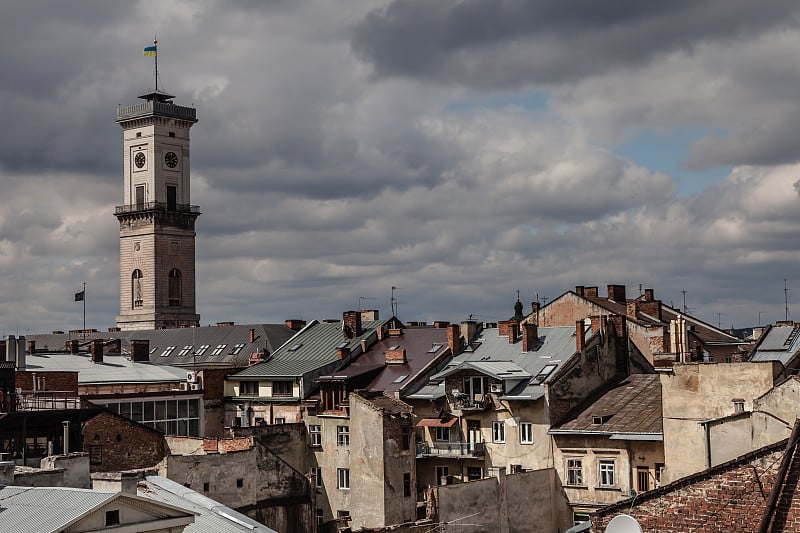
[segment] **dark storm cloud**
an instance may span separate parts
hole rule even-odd
[[[377,76],[400,76],[484,88],[511,87],[531,82],[544,84],[568,82],[615,68],[637,66],[661,54],[709,40],[737,38],[796,20],[797,3],[785,0],[756,3],[746,0],[719,0],[666,2],[559,0],[453,0],[432,3],[424,0],[395,0],[387,7],[369,14],[356,28],[352,42],[354,50],[372,65]]]

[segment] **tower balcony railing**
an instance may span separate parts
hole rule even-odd
[[[147,212],[154,212],[152,211],[196,214],[200,214],[199,207],[195,205],[185,204],[177,204],[171,205],[166,202],[160,202],[155,201],[149,202],[117,206],[115,208],[115,215],[120,215],[132,213]]]
[[[117,121],[155,114],[175,117],[192,121],[196,121],[196,109],[190,107],[180,106],[170,102],[160,102],[156,100],[130,105],[122,106],[117,107]]]

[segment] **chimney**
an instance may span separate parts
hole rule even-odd
[[[254,328],[250,328],[249,331],[249,342],[252,343],[255,341],[255,330]]]
[[[609,300],[620,303],[626,303],[626,289],[624,285],[607,285],[608,298]]]
[[[609,317],[609,321],[616,331],[616,333],[619,338],[623,338],[627,336],[627,320],[625,316],[616,315],[612,315]]]
[[[137,340],[131,339],[130,342],[131,360],[134,362],[149,362],[149,340]]]
[[[360,344],[361,352],[364,353],[366,352],[368,348],[367,343],[367,339],[361,339]]]
[[[403,364],[407,363],[406,354],[406,350],[404,347],[394,346],[385,351],[385,362],[388,364]]]
[[[517,339],[519,335],[519,323],[515,321],[511,321],[508,325],[508,336],[509,344],[513,344],[517,342]]]
[[[337,358],[340,360],[345,360],[349,359],[350,355],[351,352],[349,347],[346,346],[344,347],[337,348]]]
[[[216,323],[217,327],[222,327],[233,326],[235,322],[231,321],[221,321],[223,322],[218,322]]]
[[[644,313],[655,318],[660,321],[664,320],[662,319],[662,308],[660,300],[648,300],[644,300],[639,302],[639,310]],[[650,295],[652,298],[652,290],[650,289],[651,293]],[[645,297],[647,297],[647,292]]]
[[[384,328],[384,326],[380,326],[376,328],[376,332],[377,340],[380,341],[385,337],[386,332]]]
[[[433,323],[433,327],[437,329],[442,329],[446,328],[449,324],[449,321],[434,321]]]
[[[0,361],[5,361],[6,359],[6,340],[0,340]]]
[[[508,336],[509,332],[509,324],[513,321],[501,321],[497,323],[498,331],[498,335],[502,337],[504,336]]]
[[[575,287],[575,291],[577,295],[583,297],[584,295],[584,286],[583,286],[580,285]]]
[[[457,324],[449,324],[447,327],[447,337],[448,345],[453,356],[458,355],[461,351],[461,342],[460,329]]]
[[[403,330],[399,328],[389,328],[388,331],[388,336],[391,337],[399,337],[403,335]]]
[[[118,327],[110,327],[106,329],[109,333],[113,333],[120,332],[122,328]]]
[[[538,302],[532,302],[531,305],[531,320],[532,320],[537,324],[539,323],[539,319],[540,303]]]
[[[479,331],[478,323],[474,320],[462,321],[460,328],[463,334],[463,337],[466,343],[468,344],[474,340],[477,335]]]
[[[379,310],[360,310],[360,314],[362,322],[365,321],[375,321],[379,320]]]
[[[347,311],[343,313],[343,336],[347,339],[352,339],[361,335],[362,334],[361,317],[361,313],[357,311]]]
[[[69,453],[70,445],[69,439],[70,433],[69,429],[70,427],[70,421],[63,421],[63,454],[66,455]]]
[[[584,296],[587,298],[597,298],[598,296],[598,287],[594,286],[595,287],[585,287],[584,292]]]
[[[6,361],[11,361],[16,362],[17,343],[16,339],[14,335],[8,335],[6,339]]]
[[[645,289],[644,290],[644,296],[643,300],[646,302],[650,302],[654,300],[654,290],[651,288],[647,288]]]
[[[576,351],[584,352],[585,347],[585,326],[583,320],[576,320]]]
[[[601,328],[601,318],[599,315],[595,315],[590,317],[591,323],[591,331],[592,335],[596,334]]]
[[[104,348],[102,339],[95,339],[91,341],[91,359],[93,363],[98,364],[103,363],[103,355]]]
[[[626,301],[626,316],[633,318],[637,318],[638,302],[634,300]]]
[[[35,353],[36,349],[36,342],[35,340],[32,340],[28,341],[28,353],[32,355]]]
[[[68,341],[68,350],[69,348],[71,354],[75,355],[79,353],[80,349],[80,347],[79,340],[75,339],[71,339],[73,340]]]
[[[92,485],[92,489],[99,492],[120,492],[135,495],[137,494],[137,487],[140,475],[136,472],[129,472],[99,472],[91,474]]]
[[[536,324],[528,323],[524,323],[522,326],[522,348],[525,353],[532,350],[534,344],[538,339],[538,327]]]
[[[16,347],[16,368],[20,370],[26,370],[26,340],[25,336],[19,336],[17,340]]]
[[[286,327],[294,331],[298,331],[305,327],[306,323],[304,320],[296,319],[287,319],[285,322]]]

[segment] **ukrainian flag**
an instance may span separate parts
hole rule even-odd
[[[154,46],[149,46],[144,48],[144,56],[156,56],[157,54],[157,46],[153,45]]]

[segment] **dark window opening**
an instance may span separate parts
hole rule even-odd
[[[144,209],[145,197],[145,188],[143,185],[135,186],[135,200],[136,210],[140,210]]]
[[[205,492],[209,492],[210,486],[209,482],[204,482],[203,485],[203,491]]]
[[[132,308],[139,308],[143,307],[142,284],[143,275],[141,270],[137,269],[133,271],[132,278]]]
[[[111,511],[106,511],[105,516],[105,526],[117,525],[121,524],[120,523],[120,519],[119,510],[109,510]]]
[[[168,292],[169,294],[169,307],[181,307],[181,272],[177,269],[172,269],[169,274]]]
[[[175,136],[175,132],[168,132],[168,137],[174,138]]]
[[[411,497],[411,473],[403,473],[403,497]]]
[[[177,187],[173,185],[167,185],[166,191],[167,195],[167,209],[170,211],[175,211],[177,208]]]
[[[236,482],[237,489],[238,488],[242,488],[243,486],[243,478],[238,478]]]

